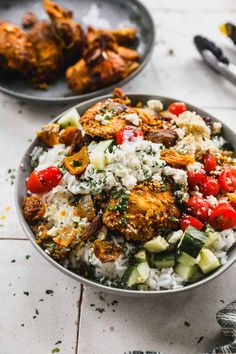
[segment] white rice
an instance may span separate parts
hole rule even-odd
[[[160,270],[154,268],[150,270],[150,273],[148,278],[147,283],[151,290],[171,289],[175,289],[183,287],[184,281],[183,279],[174,272],[173,268],[168,268]]]

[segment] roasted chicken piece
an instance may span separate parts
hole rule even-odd
[[[73,63],[81,57],[83,49],[84,39],[84,34],[82,29],[79,23],[76,23],[73,19],[73,14],[71,11],[64,8],[56,3],[49,0],[44,0],[44,9],[48,14],[51,20],[56,34],[60,42],[63,51],[64,61],[67,65],[67,66]]]
[[[64,160],[64,165],[65,167],[72,175],[81,176],[90,162],[86,146],[83,146],[79,152],[71,156],[65,157]]]
[[[26,197],[24,198],[22,207],[24,216],[27,222],[31,223],[29,224],[34,224],[42,220],[45,212],[45,207],[44,203],[38,198],[33,196],[31,197]]]
[[[59,142],[66,145],[66,146],[70,146],[72,143],[75,137],[79,131],[79,129],[75,127],[71,126],[69,126],[67,127],[61,131],[60,130],[59,137]]]
[[[113,138],[118,131],[123,129],[127,123],[123,116],[127,109],[127,106],[113,101],[114,100],[105,100],[97,103],[86,111],[84,113],[80,119],[80,123],[81,123],[84,129],[87,134],[93,137],[97,136],[105,139],[109,139]],[[103,115],[104,117],[107,115],[110,117],[107,125],[103,125],[97,118],[99,115]]]
[[[122,91],[123,90],[119,88],[115,88],[112,95],[112,98],[114,102],[117,102],[121,104],[127,105],[131,105],[131,101],[127,95]]]
[[[40,130],[42,131],[37,132],[37,135],[41,142],[50,147],[52,147],[57,144],[59,144],[59,128],[60,130],[59,124],[53,123],[46,125]]]
[[[32,45],[27,36],[19,27],[15,25],[8,22],[0,22],[0,73],[11,72],[16,72],[26,77],[31,77],[33,68],[35,68],[36,60],[34,51]]]
[[[122,234],[129,240],[146,241],[156,236],[159,229],[174,229],[178,228],[178,219],[180,216],[180,212],[177,206],[176,206],[174,197],[171,191],[162,191],[159,183],[152,181],[154,182],[143,182],[138,184],[131,190],[130,194],[126,194],[116,199],[112,198],[109,202],[106,210],[103,216],[103,221],[106,226],[112,230]]]
[[[191,156],[187,155],[183,155],[174,150],[173,150],[166,149],[161,152],[161,159],[164,160],[170,165],[177,168],[185,167],[189,164],[191,164],[195,162],[195,159]]]
[[[151,130],[145,135],[145,139],[150,141],[154,143],[160,143],[164,145],[166,147],[170,147],[175,145],[178,139],[178,136],[176,132],[172,129],[160,129],[156,131],[151,131]]]
[[[79,94],[89,91],[94,91],[100,88],[108,86],[123,79],[139,67],[139,55],[136,50],[120,47],[117,43],[115,38],[112,33],[104,30],[98,30],[90,26],[86,35],[86,48],[83,54],[83,58],[74,65],[68,69],[66,75],[69,87]]]
[[[137,29],[133,27],[129,27],[125,28],[121,28],[109,30],[104,30],[110,32],[115,38],[118,44],[123,45],[127,45],[133,43],[136,38],[137,33]]]
[[[22,26],[27,29],[32,28],[36,23],[37,21],[38,23],[38,19],[36,15],[36,14],[30,11],[29,11],[25,13],[22,19]]]
[[[150,115],[148,112],[143,109],[139,108],[135,108],[127,106],[122,103],[117,102],[117,99],[109,99],[104,101],[96,103],[94,106],[90,108],[84,113],[80,119],[80,121],[84,129],[87,134],[93,137],[97,136],[105,139],[109,139],[114,138],[117,132],[121,130],[127,125],[134,125],[128,119],[130,114],[134,115],[135,114],[139,120],[139,126],[143,132],[147,132],[150,130],[154,130],[162,128],[163,122],[158,117]],[[103,121],[99,120],[104,117]],[[105,120],[106,124],[103,124]]]
[[[120,81],[126,77],[139,67],[139,63],[132,61],[123,59],[120,55],[110,50],[103,51],[97,50],[93,52],[91,50],[90,56],[80,60],[73,66],[67,69],[66,76],[69,87],[77,93],[80,94],[90,91],[94,91],[99,89],[110,85],[116,82]],[[96,56],[96,62],[91,58]]]
[[[37,87],[43,89],[48,89],[48,82],[55,80],[59,73],[59,72],[63,65],[63,61],[62,52],[60,47],[60,43],[54,32],[52,24],[51,24],[46,21],[38,21],[28,33],[28,39],[32,45],[35,53],[36,59],[36,64],[33,75],[28,79]]]
[[[96,240],[95,240],[93,244],[94,252],[95,255],[102,263],[113,262],[120,256],[122,252],[121,248],[117,246],[113,243],[108,241]]]

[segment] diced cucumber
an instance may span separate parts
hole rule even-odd
[[[152,239],[153,240],[148,241],[144,244],[144,248],[148,251],[152,253],[158,253],[164,251],[168,248],[169,244],[167,242],[163,237],[159,236],[156,237]]]
[[[205,231],[208,237],[207,241],[206,242],[204,247],[207,248],[211,247],[212,245],[218,238],[217,232],[209,225],[207,225],[206,230],[207,231]]]
[[[112,144],[113,140],[105,140],[99,142],[90,155],[90,161],[95,170],[102,170],[104,169],[106,165],[106,161],[105,152],[108,147]]]
[[[142,262],[146,261],[146,263],[148,259],[146,250],[145,249],[141,249],[138,253],[134,255],[134,259],[135,258],[137,262]]]
[[[129,288],[131,287],[135,284],[139,283],[139,274],[136,266],[131,266],[126,272],[123,279],[124,286]]]
[[[141,291],[148,291],[148,285],[146,284],[138,284],[137,289]]]
[[[179,255],[178,262],[184,265],[189,266],[194,266],[194,265],[199,263],[200,259],[200,254],[196,257],[198,258],[194,258],[188,255],[187,253],[183,252]]]
[[[139,283],[144,283],[147,279],[149,275],[150,271],[150,268],[147,262],[145,261],[140,263],[137,266],[137,270],[139,274]]]
[[[201,252],[201,257],[200,261],[198,265],[204,274],[207,274],[218,268],[220,265],[219,261],[212,251],[211,251],[208,249],[203,249]]]
[[[197,270],[197,266],[196,265],[192,266],[188,266],[181,263],[178,263],[176,267],[175,268],[175,272],[182,278],[186,281],[190,280],[193,276],[196,270]]]
[[[125,274],[123,280],[124,285],[129,288],[136,284],[144,283],[147,279],[149,275],[150,271],[150,268],[147,262],[142,262],[129,268]]]
[[[59,125],[60,123],[61,128],[65,128],[69,126],[79,127],[79,118],[80,118],[79,114],[75,108],[72,108],[63,115],[58,121]]]
[[[207,237],[205,233],[189,225],[186,229],[182,237],[178,246],[179,249],[194,258],[198,258],[197,257],[204,246],[207,240]]]
[[[157,269],[167,268],[172,267],[174,267],[176,262],[175,259],[175,253],[173,252],[162,252],[164,253],[159,253],[154,255],[153,262],[153,263]]]

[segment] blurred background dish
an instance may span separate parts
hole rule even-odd
[[[103,0],[98,2],[91,0],[87,1],[83,0],[79,1],[73,0],[68,1],[60,1],[59,4],[73,11],[75,21],[79,22],[84,29],[91,25],[98,28],[109,29],[132,27],[137,29],[137,42],[135,48],[140,53],[140,65],[130,74],[124,79],[119,81],[119,85],[126,83],[141,71],[147,63],[150,56],[154,41],[155,36],[154,25],[151,16],[143,5],[136,0],[132,0],[128,2],[121,0],[114,2]],[[42,90],[29,86],[29,84],[16,75],[1,75],[0,80],[0,90],[10,95],[33,101],[58,102],[64,102],[81,101],[110,91],[117,83],[113,85],[107,80],[107,87],[100,89],[93,87],[94,91],[82,94],[74,93],[80,91],[73,83],[73,79],[70,78],[72,70],[67,75],[68,83],[65,78],[65,72],[61,73],[58,79],[50,84],[47,90]],[[1,20],[13,23],[22,27],[22,18],[25,29],[35,23],[36,19],[33,14],[35,14],[39,20],[43,20],[47,19],[47,15],[43,9],[42,2],[25,0],[20,2],[12,0],[5,2],[1,2],[0,6],[1,16]],[[39,21],[31,31],[35,32],[35,28],[45,22]],[[75,90],[74,92],[66,85],[68,84]],[[35,33],[32,34],[35,39]]]

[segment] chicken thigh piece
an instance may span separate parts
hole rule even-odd
[[[28,33],[28,39],[32,45],[33,49],[35,53],[36,61],[36,65],[34,71],[34,75],[29,78],[32,83],[37,87],[43,89],[47,89],[48,83],[56,79],[60,70],[63,66],[63,59],[61,46],[59,41],[54,32],[52,24],[44,20],[36,23],[33,27]]]
[[[82,29],[79,23],[76,23],[73,19],[73,15],[72,11],[66,9],[56,3],[49,0],[43,0],[44,8],[51,20],[56,34],[61,44],[63,50],[64,60],[68,67],[80,58],[82,54],[84,41],[84,34]]]
[[[8,72],[16,72],[21,74],[25,76],[31,75],[32,69],[35,65],[36,61],[35,54],[32,45],[27,36],[19,27],[11,23],[7,22],[0,22],[0,70],[1,74]]]

